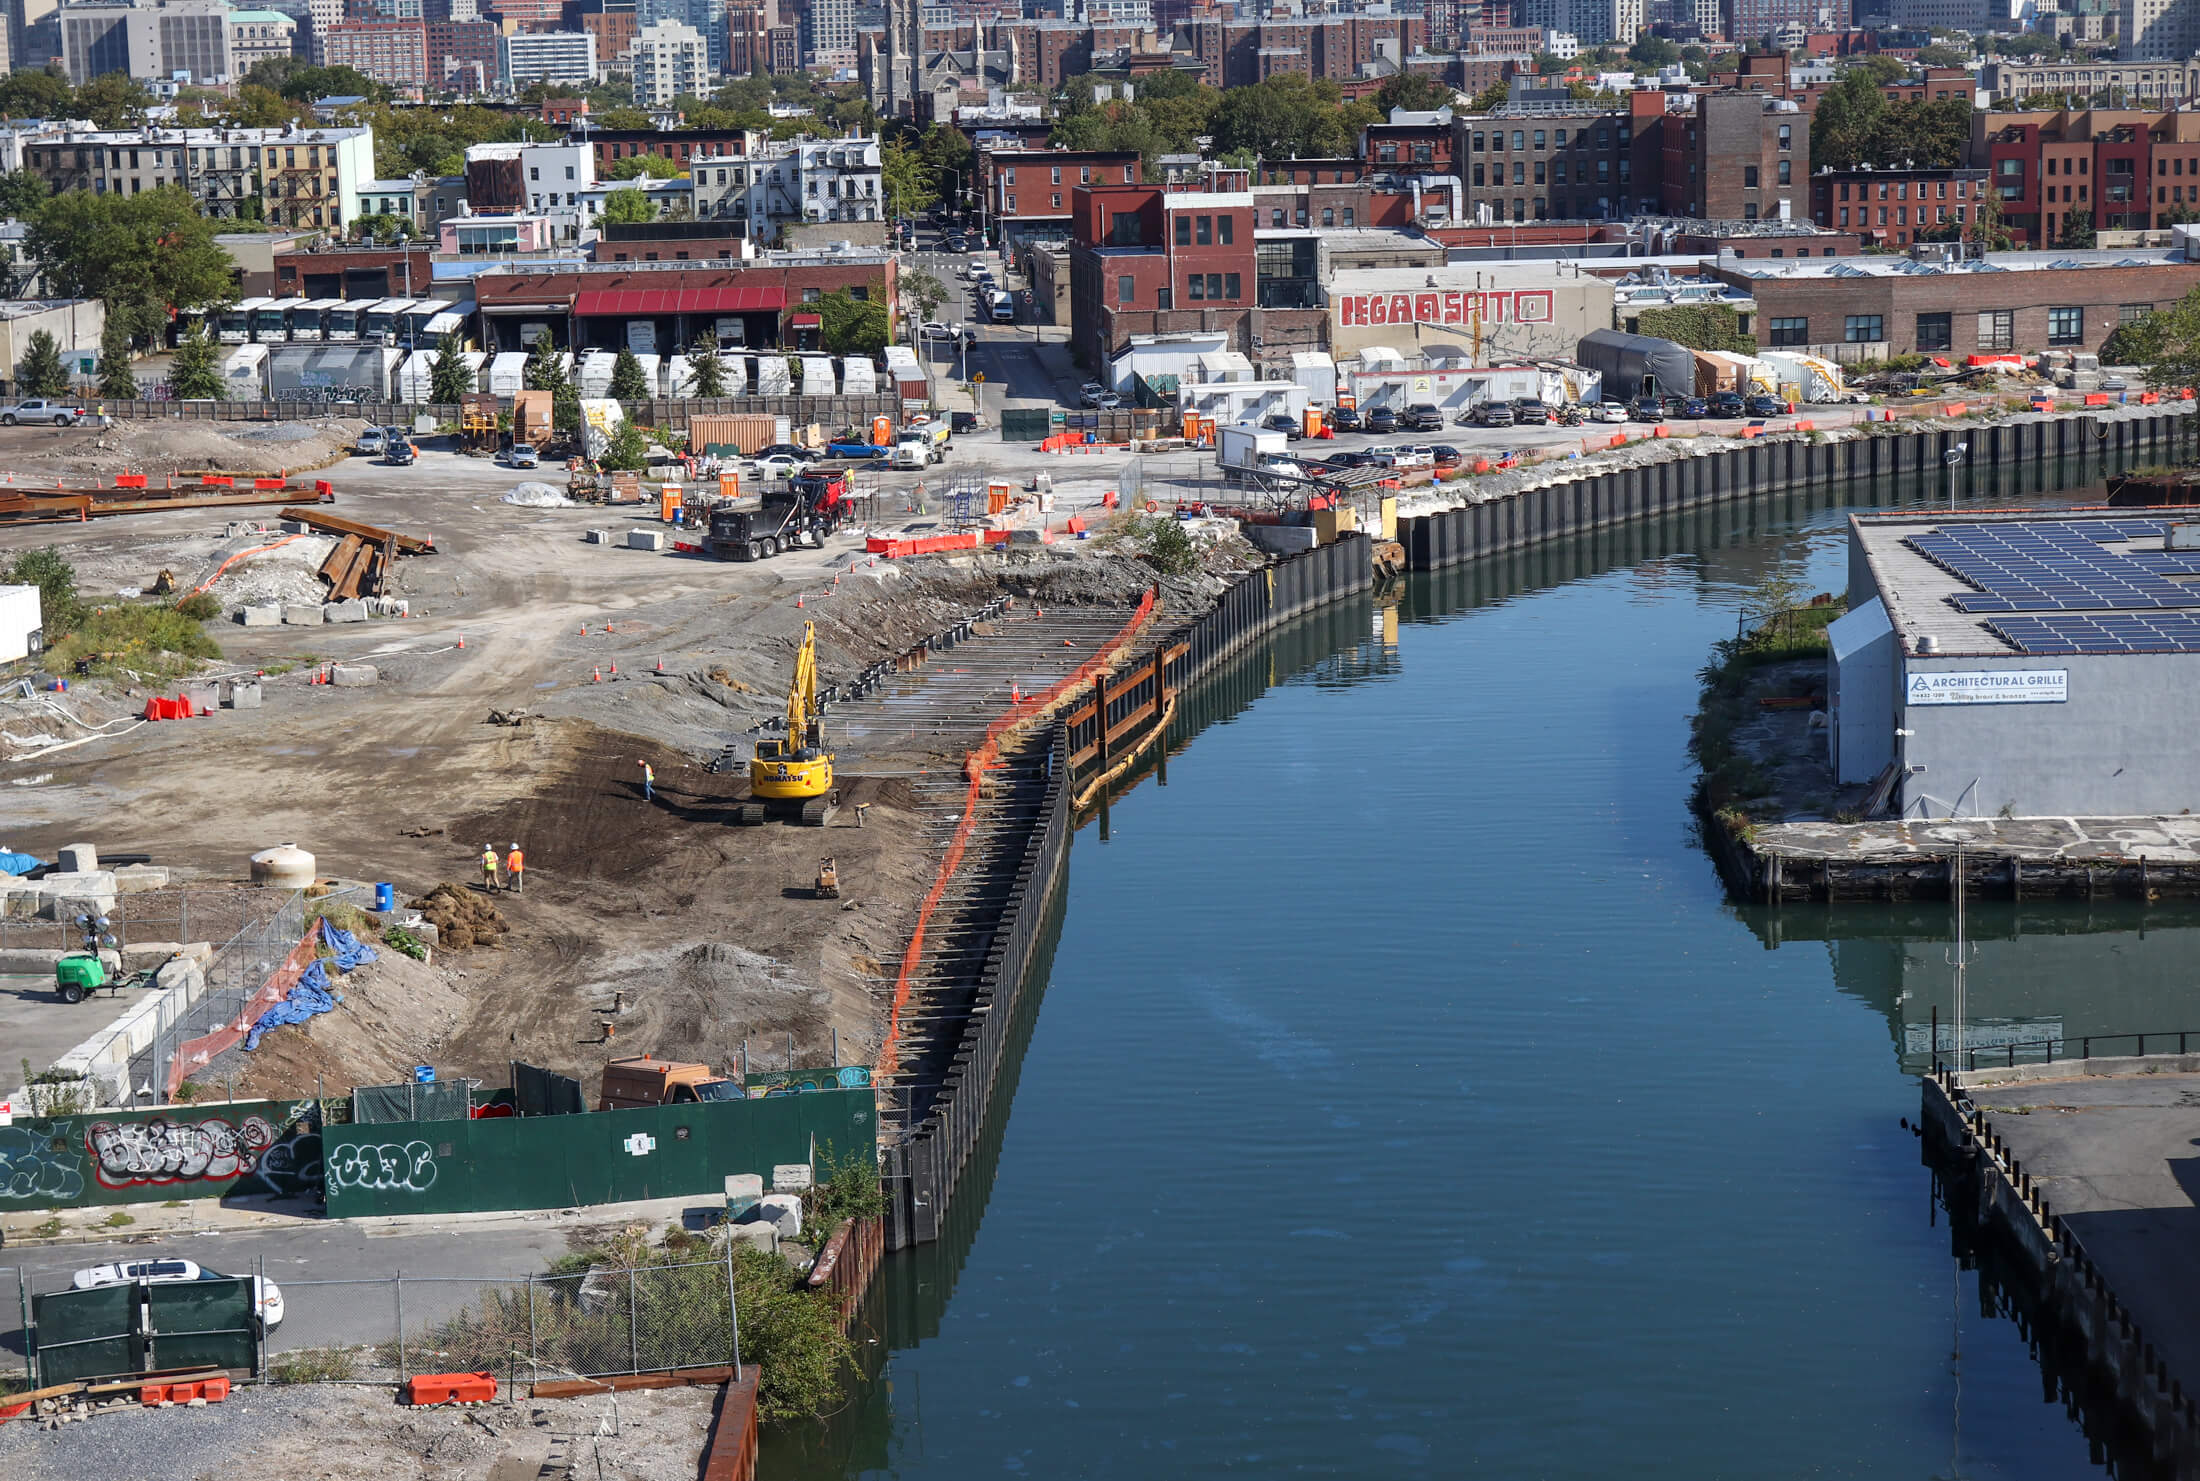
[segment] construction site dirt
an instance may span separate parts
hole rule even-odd
[[[644,1052],[749,1067],[843,1063],[873,1062],[893,975],[945,843],[934,781],[958,785],[967,723],[1083,661],[1156,578],[1151,565],[1097,543],[895,563],[863,555],[863,529],[764,563],[733,563],[587,542],[588,529],[642,527],[636,510],[524,507],[499,501],[520,477],[483,460],[431,452],[410,469],[353,464],[330,470],[346,516],[435,541],[436,553],[398,559],[391,594],[410,604],[407,617],[303,627],[209,626],[225,650],[219,671],[264,677],[261,707],[133,727],[44,757],[34,751],[142,710],[154,687],[85,681],[62,697],[72,719],[28,706],[7,709],[12,845],[43,856],[79,838],[219,879],[239,878],[249,853],[285,841],[313,851],[324,875],[393,882],[407,900],[446,880],[480,890],[482,849],[526,851],[525,893],[497,896],[507,933],[360,986],[357,1009],[393,1026],[380,1036],[336,1027],[341,1013],[272,1035],[254,1056],[224,1056],[238,1094],[297,1094],[381,1079],[411,1061],[501,1086],[514,1058],[579,1075],[591,1095],[605,1059]],[[894,681],[899,694],[953,676],[953,716],[874,704],[863,737],[843,745],[828,711],[842,806],[826,828],[729,826],[755,727],[779,714],[805,624],[815,624],[822,681],[829,685],[908,650],[1006,592],[1018,602],[995,623],[1091,609],[1057,654],[995,671],[946,653]],[[145,587],[165,568],[189,591],[235,555],[283,540],[183,511],[0,533],[0,553],[52,543],[73,562],[86,597]],[[232,563],[210,590],[238,603],[273,585],[310,595],[319,536],[286,562],[282,547]],[[1181,611],[1204,603],[1220,576],[1172,579],[1164,595]],[[330,663],[371,667],[369,688],[315,683]],[[839,899],[818,898],[815,875],[824,855],[837,860]],[[1218,570],[1253,561],[1234,539],[1210,551]],[[896,534],[926,519],[903,513],[877,526]]]

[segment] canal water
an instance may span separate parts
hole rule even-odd
[[[1948,1009],[1948,913],[1934,906],[1757,909],[1730,904],[1694,835],[1685,744],[1699,666],[1769,572],[1837,590],[1844,568],[1842,513],[1780,499],[1704,512],[1415,579],[1391,630],[1365,601],[1316,614],[1247,655],[1185,707],[1163,777],[1147,775],[1075,838],[1050,970],[1024,1002],[1028,1043],[947,1241],[892,1259],[862,1334],[870,1381],[830,1423],[768,1439],[763,1474],[780,1478],[1357,1476],[2073,1478],[2103,1460],[1981,1275],[1958,1260],[1910,1131],[1931,1008]],[[2200,915],[2031,905],[1976,908],[1970,1009],[1989,1035],[2181,1027]]]

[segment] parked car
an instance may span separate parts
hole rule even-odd
[[[1362,429],[1362,417],[1356,408],[1338,406],[1330,409],[1325,416],[1326,423],[1333,432],[1356,432]]]
[[[1509,427],[1516,424],[1515,409],[1509,402],[1490,398],[1478,404],[1474,410],[1475,425],[1483,427]]]
[[[1089,381],[1082,384],[1079,389],[1080,405],[1089,407],[1093,405],[1097,397],[1106,392],[1108,388],[1099,382]]]
[[[1438,444],[1430,449],[1434,457],[1435,465],[1439,467],[1456,466],[1463,461],[1461,451],[1454,446]]]
[[[919,327],[919,338],[927,340],[954,338],[954,332],[946,323],[938,321],[924,321]]]
[[[977,413],[966,411],[952,411],[950,415],[950,435],[979,431],[982,425]]]
[[[12,426],[27,422],[48,423],[57,426],[77,425],[85,420],[86,414],[83,408],[64,405],[48,399],[28,399],[0,408],[0,425]]]
[[[1345,470],[1370,465],[1373,460],[1369,452],[1335,452],[1324,460],[1325,465],[1332,470]]]
[[[965,252],[968,246],[967,239],[960,235],[948,235],[942,239],[941,246],[943,251],[957,254]]]
[[[1283,433],[1287,440],[1299,440],[1304,434],[1302,419],[1283,413],[1268,416],[1262,423],[1264,429]]]
[[[1665,419],[1663,403],[1659,397],[1646,394],[1635,398],[1629,408],[1630,420],[1652,424],[1662,423]]]
[[[368,427],[361,432],[352,449],[354,455],[378,456],[386,450],[387,435],[382,427]]]
[[[71,1278],[72,1289],[87,1290],[130,1284],[157,1284],[227,1280],[233,1278],[185,1259],[156,1258],[90,1267],[76,1271]],[[285,1312],[284,1300],[278,1286],[261,1276],[252,1279],[258,1316],[266,1331],[281,1325]]]
[[[1403,419],[1404,429],[1414,431],[1434,431],[1443,429],[1443,419],[1441,411],[1432,403],[1418,403],[1409,407]]]
[[[887,457],[889,450],[866,441],[831,442],[827,449],[828,456],[837,459],[852,461],[868,461]]]
[[[2115,393],[2127,391],[2129,387],[2126,379],[2121,376],[2111,375],[2103,378],[2099,384],[2099,391],[2106,393]]]
[[[1398,430],[1399,420],[1395,410],[1386,406],[1379,406],[1366,411],[1364,419],[1364,430],[1369,433],[1378,434],[1389,434]]]
[[[1589,415],[1590,419],[1596,422],[1610,424],[1625,423],[1629,418],[1629,409],[1625,403],[1616,401],[1606,400],[1595,404],[1590,408]]]
[[[783,453],[774,453],[753,459],[753,466],[756,476],[762,479],[774,479],[787,478],[803,471],[807,465],[805,461]]]
[[[1737,419],[1747,415],[1745,399],[1741,393],[1729,391],[1721,391],[1713,394],[1708,401],[1708,412],[1711,417],[1724,419]]]
[[[1688,398],[1678,394],[1666,394],[1659,397],[1662,410],[1667,418],[1679,418],[1686,415],[1686,407]]]
[[[538,468],[540,461],[536,448],[528,443],[515,441],[507,445],[500,455],[500,459],[507,467],[531,469]]]
[[[1551,419],[1550,408],[1537,397],[1521,397],[1513,399],[1511,406],[1514,422],[1519,425],[1546,425]]]
[[[1710,415],[1708,400],[1701,397],[1689,396],[1682,398],[1681,416],[1693,419],[1702,419]]]
[[[1745,405],[1747,414],[1753,417],[1775,417],[1789,414],[1787,404],[1778,398],[1770,395],[1759,394],[1748,397]]]
[[[417,448],[410,440],[401,435],[386,439],[385,462],[394,466],[411,466],[417,459]]]
[[[1432,467],[1441,461],[1437,448],[1432,445],[1415,445],[1408,450],[1414,460],[1414,466],[1423,466]]]
[[[1117,409],[1123,404],[1120,396],[1113,392],[1103,391],[1092,399],[1089,404],[1095,409],[1108,410]]]
[[[792,444],[772,444],[759,449],[754,456],[759,460],[776,456],[784,456],[792,458],[799,463],[807,463],[821,460],[822,455],[814,450],[800,445]]]
[[[990,277],[990,268],[981,261],[974,261],[965,268],[963,276],[973,282]]]

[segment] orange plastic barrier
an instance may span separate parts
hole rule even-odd
[[[210,1403],[224,1401],[229,1396],[231,1381],[226,1375],[184,1382],[146,1384],[141,1390],[141,1402],[148,1407],[157,1407],[165,1403],[185,1404],[197,1398]]]
[[[484,1372],[425,1374],[415,1375],[408,1384],[405,1402],[417,1406],[451,1403],[479,1403],[493,1400],[497,1392],[497,1382],[492,1373]]]
[[[1969,409],[1967,403],[1961,402],[1944,404],[1941,410],[1941,414],[1947,416],[1958,416],[1965,415]]]
[[[1085,521],[1081,515],[1072,515],[1065,524],[1065,532],[1072,534],[1084,533],[1086,527]]]
[[[147,487],[147,476],[142,474],[125,474],[116,476],[114,487],[119,488],[135,488],[142,489]]]
[[[1808,419],[1796,421],[1793,430],[1801,431],[1808,431],[1815,430],[1815,421]]]
[[[2099,406],[2105,406],[2111,404],[2111,397],[2104,393],[2089,393],[2083,399],[2083,404],[2088,407]]]
[[[269,491],[278,491],[287,488],[287,480],[280,477],[275,478],[255,478],[252,485],[256,490]]]
[[[1652,436],[1656,438],[1665,438],[1669,437],[1669,429],[1663,425],[1658,425],[1653,429]]]
[[[866,544],[866,553],[894,558],[954,550],[978,548],[981,540],[977,532],[965,534],[940,536],[911,540],[894,540],[883,537],[871,537]]]
[[[2158,404],[2160,398],[2158,393],[2151,391],[2141,393],[2139,402],[2143,405],[2151,405]]]
[[[1627,439],[1624,433],[1614,434],[1609,439],[1608,446],[1616,448],[1626,445]]]
[[[203,487],[234,487],[236,481],[232,476],[207,474],[202,476],[201,482]]]

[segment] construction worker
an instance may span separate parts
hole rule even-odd
[[[524,856],[519,844],[515,841],[511,844],[505,862],[508,879],[508,888],[511,893],[521,893],[525,863]]]
[[[653,801],[653,790],[654,776],[653,767],[644,759],[640,764],[642,772],[642,783],[644,791],[645,801]]]
[[[492,893],[497,892],[500,887],[497,855],[492,845],[484,844],[481,857],[485,878],[485,889]]]

